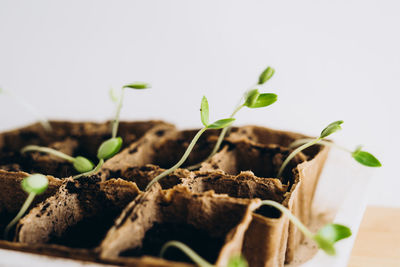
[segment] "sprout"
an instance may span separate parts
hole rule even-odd
[[[209,108],[207,99],[204,95],[201,102],[201,110],[200,108],[201,116],[201,120],[204,127],[198,131],[187,148],[184,154],[180,160],[174,166],[157,176],[146,186],[146,192],[152,185],[178,168],[183,164],[191,152],[201,135],[208,129],[219,129],[227,127],[232,124],[235,120],[234,118],[230,118],[218,120],[210,124],[209,121]]]
[[[234,118],[235,115],[244,107],[253,108],[251,109],[266,107],[272,104],[277,101],[277,95],[272,93],[260,93],[258,89],[253,89],[248,91],[244,94],[242,98],[244,101],[236,107],[230,117],[230,118]],[[217,153],[224,139],[224,138],[228,131],[229,127],[225,127],[227,128],[223,128],[213,149],[209,156],[203,161],[209,160],[212,157]],[[259,76],[259,81],[257,85],[261,85],[268,81],[271,78],[275,71],[273,68],[269,67]],[[201,162],[195,165],[190,166],[186,169],[192,170],[197,169],[201,166]]]
[[[117,106],[115,118],[112,123],[112,138],[114,138],[117,136],[117,132],[119,123],[120,112],[122,107],[125,88],[136,89],[138,90],[150,88],[150,84],[142,82],[136,82],[134,83],[128,84],[123,86],[120,93],[118,94],[115,90],[111,89],[110,92],[110,96],[113,102],[117,103]]]
[[[279,171],[277,176],[281,177],[284,169],[293,157],[301,151],[313,145],[318,144],[330,146],[334,146],[347,152],[351,154],[354,159],[361,164],[368,167],[380,167],[382,166],[379,160],[374,156],[371,153],[361,150],[361,146],[356,147],[354,151],[349,150],[333,143],[328,141],[322,140],[326,137],[337,131],[341,130],[341,125],[344,121],[335,121],[327,126],[321,133],[319,137],[315,139],[308,139],[310,138],[296,140],[288,147],[292,148],[297,147],[286,159],[283,163]]]
[[[173,241],[166,242],[163,246],[160,253],[160,257],[163,257],[167,249],[171,247],[175,247],[179,249],[183,252],[196,264],[200,267],[215,267],[204,259],[189,247],[183,243],[178,241]],[[231,257],[228,262],[227,267],[248,267],[248,263],[242,255],[238,254]]]
[[[344,239],[348,237],[352,234],[350,229],[344,225],[336,224],[328,224],[323,227],[315,234],[310,231],[307,227],[284,206],[274,201],[270,200],[263,200],[260,204],[271,206],[276,208],[286,215],[293,224],[307,237],[315,241],[319,247],[322,250],[329,255],[335,255],[336,253],[334,245],[337,241]]]
[[[63,159],[73,164],[74,168],[80,173],[88,172],[89,171],[93,169],[94,165],[91,161],[86,158],[82,156],[73,157],[68,155],[64,153],[51,148],[38,146],[34,145],[29,145],[24,147],[21,151],[21,153],[24,153],[32,151],[45,153],[50,154]]]
[[[37,118],[39,122],[45,130],[45,131],[50,132],[52,131],[52,128],[48,120],[40,114],[36,108],[22,98],[15,95],[9,91],[3,90],[5,89],[0,88],[0,94],[5,94],[14,99],[15,101],[16,102],[25,109],[31,114],[32,114]]]
[[[103,142],[98,149],[97,156],[99,160],[99,161],[96,167],[88,172],[82,173],[73,177],[73,179],[77,179],[81,177],[84,177],[93,175],[97,173],[101,168],[105,161],[106,160],[112,157],[119,152],[120,149],[122,145],[122,139],[121,137],[117,137],[115,138],[111,138]]]
[[[19,220],[25,213],[27,209],[28,209],[35,197],[37,195],[41,194],[47,189],[48,185],[48,180],[46,176],[39,174],[34,174],[27,177],[22,180],[21,185],[22,189],[29,194],[26,200],[18,213],[12,221],[7,225],[5,229],[4,234],[5,239],[7,239],[8,234],[11,229]]]

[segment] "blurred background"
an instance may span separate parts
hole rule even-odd
[[[396,1],[212,1],[156,0],[140,1],[40,1],[0,0],[0,87],[24,99],[36,107],[41,114],[52,119],[89,120],[103,121],[111,118],[115,111],[108,95],[109,89],[134,81],[145,81],[152,84],[153,89],[142,91],[127,91],[121,116],[127,120],[161,119],[177,124],[180,128],[200,127],[199,105],[202,95],[208,96],[212,121],[229,115],[245,90],[257,82],[258,75],[269,65],[276,69],[275,75],[260,91],[278,93],[278,102],[267,108],[255,110],[244,109],[237,115],[237,125],[255,124],[317,136],[329,122],[344,119],[343,130],[331,137],[337,142],[351,149],[360,144],[379,158],[385,167],[374,170],[369,203],[400,207],[400,199],[396,190],[400,187],[400,176],[396,167],[400,147],[397,140],[399,135],[400,39],[399,33],[400,19],[399,12],[400,4]],[[0,130],[12,129],[35,121],[33,114],[21,108],[12,98],[2,95],[0,99]]]

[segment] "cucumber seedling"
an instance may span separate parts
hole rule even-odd
[[[112,157],[120,151],[123,141],[121,137],[117,137],[119,122],[120,112],[122,107],[125,88],[136,89],[140,90],[150,88],[149,84],[141,82],[137,82],[125,85],[121,88],[121,92],[118,94],[115,90],[111,89],[110,92],[110,96],[113,102],[117,104],[116,112],[114,120],[112,122],[112,134],[111,138],[103,142],[99,147],[97,153],[97,157],[99,161],[95,168],[87,172],[74,176],[73,179],[77,179],[81,177],[93,175],[97,173],[101,168],[105,161],[106,160]]]
[[[173,240],[166,243],[165,243],[161,249],[160,253],[160,257],[162,258],[168,248],[173,247],[177,248],[187,255],[194,263],[200,267],[214,267],[214,265],[208,262],[200,256],[194,251],[184,243],[177,241]],[[248,267],[248,264],[245,258],[240,254],[236,255],[235,255],[230,258],[226,267]]]
[[[328,224],[319,229],[318,233],[313,233],[295,216],[285,207],[277,202],[270,200],[263,200],[260,205],[266,205],[271,206],[277,209],[287,216],[290,221],[308,238],[314,240],[317,244],[319,248],[329,255],[335,255],[336,251],[333,245],[338,241],[350,237],[352,233],[350,229],[346,226],[339,224]]]
[[[300,139],[293,142],[290,146],[290,148],[298,147],[285,159],[278,172],[278,177],[282,176],[283,171],[287,165],[294,156],[303,150],[316,144],[318,144],[330,146],[334,146],[345,151],[350,153],[353,158],[362,165],[370,167],[380,167],[382,166],[379,160],[374,156],[371,153],[361,150],[361,146],[359,146],[353,151],[347,149],[328,141],[325,141],[324,138],[325,138],[333,133],[338,131],[342,129],[340,125],[344,122],[341,120],[333,122],[323,129],[319,137],[314,139]]]
[[[34,174],[27,177],[22,180],[21,186],[24,191],[29,194],[27,198],[22,206],[20,210],[15,217],[6,227],[4,231],[4,238],[7,239],[8,234],[11,229],[19,220],[25,213],[27,209],[28,209],[35,197],[37,195],[41,194],[47,189],[48,185],[48,181],[47,177],[41,174]]]
[[[207,98],[204,95],[201,102],[200,114],[201,112],[201,121],[204,127],[198,131],[187,148],[184,154],[180,160],[173,166],[167,170],[166,170],[159,175],[154,178],[146,187],[146,191],[155,183],[164,177],[171,173],[182,165],[188,157],[195,145],[198,140],[205,131],[209,129],[221,129],[230,126],[235,120],[234,118],[230,118],[218,120],[212,123],[209,123],[209,107]]]
[[[247,107],[252,109],[265,107],[270,105],[277,101],[277,95],[272,93],[260,93],[258,89],[253,89],[246,92],[242,97],[239,104],[232,113],[229,118],[234,118],[235,116],[242,108]],[[228,131],[229,127],[222,128],[222,130],[212,151],[208,157],[203,161],[207,161],[217,153],[224,139],[224,138]],[[259,76],[258,84],[252,87],[260,86],[267,82],[273,75],[275,71],[272,67],[267,67]],[[189,167],[186,169],[192,170],[197,169],[201,166],[201,162],[197,164]]]
[[[73,157],[57,150],[51,148],[33,145],[29,145],[24,147],[21,151],[22,155],[23,154],[27,152],[40,152],[49,154],[63,159],[73,164],[74,168],[80,173],[82,173],[90,171],[93,169],[94,165],[90,160],[82,156]]]
[[[53,131],[51,125],[47,119],[42,115],[40,114],[36,108],[22,98],[15,95],[9,91],[3,90],[5,89],[0,88],[0,94],[4,94],[9,96],[10,97],[21,106],[29,112],[29,113],[34,115],[38,120],[40,124],[41,124],[45,131],[49,132]]]

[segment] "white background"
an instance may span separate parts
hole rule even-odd
[[[108,89],[136,80],[151,82],[153,89],[145,91],[127,91],[121,117],[131,120],[158,118],[175,123],[180,127],[200,127],[199,106],[202,94],[209,98],[211,120],[227,116],[245,90],[255,83],[260,72],[269,64],[276,69],[276,75],[261,91],[278,93],[279,101],[268,108],[257,110],[242,110],[237,117],[237,124],[256,124],[316,135],[331,121],[344,119],[343,130],[331,137],[337,142],[352,149],[359,144],[364,144],[366,150],[374,153],[383,162],[384,168],[374,170],[369,204],[400,205],[400,178],[397,168],[399,151],[398,138],[399,134],[400,40],[399,34],[400,18],[398,1],[164,1],[37,1],[0,1],[0,86],[34,104],[41,113],[53,119],[96,120],[110,119],[114,111],[108,97]],[[35,121],[32,114],[23,110],[10,97],[0,96],[0,130],[9,129]]]

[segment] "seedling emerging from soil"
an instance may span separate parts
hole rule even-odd
[[[84,177],[93,175],[97,173],[101,168],[105,161],[106,160],[112,157],[119,152],[120,149],[122,145],[122,138],[120,137],[114,137],[116,138],[111,138],[103,142],[98,149],[97,156],[99,160],[99,161],[95,168],[87,172],[74,176],[73,179],[77,179],[81,177]]]
[[[208,129],[219,129],[227,127],[232,124],[235,120],[234,118],[230,118],[218,120],[210,124],[209,121],[209,107],[207,98],[204,95],[201,102],[201,120],[204,127],[198,131],[187,148],[184,154],[180,160],[174,166],[167,170],[162,173],[153,179],[146,187],[146,191],[155,183],[164,177],[171,173],[182,165],[190,154],[196,143],[203,133]]]
[[[162,248],[160,253],[160,257],[163,257],[167,249],[171,247],[175,247],[179,249],[183,252],[196,264],[200,267],[215,267],[204,259],[189,247],[183,243],[178,241],[170,241],[166,243],[165,243]],[[248,267],[248,263],[247,262],[242,255],[238,255],[231,257],[228,262],[227,267]]]
[[[8,234],[11,229],[19,220],[24,214],[31,204],[34,199],[36,195],[38,195],[42,193],[47,189],[48,185],[48,180],[46,176],[39,174],[33,174],[23,179],[21,185],[23,190],[29,194],[26,200],[18,213],[15,217],[6,227],[4,233],[4,238],[7,239]]]
[[[119,93],[112,89],[110,91],[110,96],[113,102],[115,102],[117,105],[116,113],[115,118],[112,123],[112,138],[115,138],[117,135],[120,113],[122,107],[125,88],[135,89],[139,90],[146,89],[151,87],[150,84],[142,82],[137,82],[129,84],[123,86],[120,93]]]
[[[382,166],[378,159],[370,153],[365,151],[361,151],[361,146],[359,146],[353,151],[347,149],[328,141],[322,140],[325,138],[335,132],[341,129],[341,125],[344,121],[335,121],[327,126],[321,133],[319,137],[315,139],[300,139],[293,142],[290,146],[292,148],[297,147],[286,159],[283,163],[279,171],[277,176],[281,178],[283,171],[286,166],[294,156],[303,150],[313,145],[318,144],[326,145],[330,146],[334,146],[345,151],[350,153],[353,158],[362,165],[370,167],[380,167]]]
[[[319,247],[322,250],[329,255],[335,255],[336,253],[334,245],[337,241],[344,239],[348,237],[352,234],[350,229],[344,225],[336,224],[328,224],[323,227],[315,234],[311,232],[308,228],[284,206],[274,201],[270,200],[263,200],[260,204],[271,206],[276,208],[289,218],[290,221],[307,237],[315,241]]]
[[[73,157],[68,155],[64,153],[51,148],[38,146],[34,145],[29,145],[24,147],[21,151],[21,153],[24,153],[32,151],[45,153],[53,155],[63,159],[73,164],[74,168],[80,173],[82,173],[90,171],[93,169],[94,165],[91,161],[86,158],[82,156]]]
[[[9,97],[13,98],[15,102],[16,102],[25,109],[31,114],[32,114],[37,118],[39,122],[42,126],[47,132],[51,132],[52,130],[52,128],[48,120],[40,114],[36,108],[22,98],[17,96],[12,93],[1,88],[0,89],[0,94],[4,94],[9,96]]]
[[[241,100],[243,99],[243,103],[240,103],[234,110],[230,116],[230,118],[234,118],[234,117],[243,107],[254,108],[259,108],[268,106],[272,104],[277,101],[277,95],[272,93],[260,93],[258,89],[253,89],[246,92],[243,96]],[[224,138],[228,131],[229,127],[223,128],[213,149],[209,156],[203,161],[209,160],[212,157],[217,153],[224,139]],[[269,67],[263,71],[260,76],[257,86],[261,85],[267,82],[273,75],[275,71],[273,68]],[[198,168],[202,165],[199,162],[198,164],[188,167],[189,170],[193,170]]]

